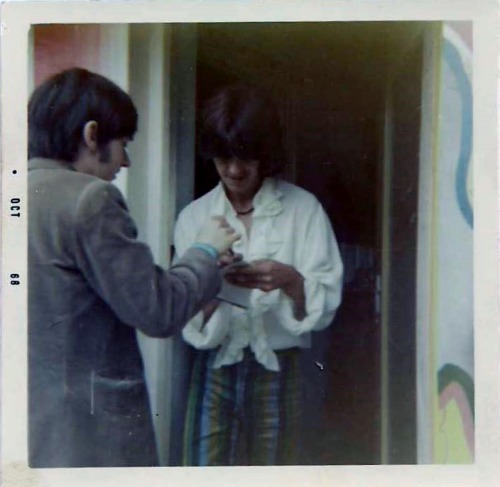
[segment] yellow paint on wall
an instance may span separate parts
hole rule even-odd
[[[444,410],[438,408],[435,412],[435,448],[434,453],[435,455],[434,462],[438,464],[462,464],[473,463],[474,459],[469,449],[465,435],[462,418],[456,401],[450,401]]]

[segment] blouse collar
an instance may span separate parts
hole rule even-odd
[[[284,195],[278,186],[278,181],[274,178],[269,177],[264,179],[263,183],[253,198],[253,203],[254,209],[253,216],[275,216],[283,211],[282,196]],[[215,189],[216,193],[213,208],[213,214],[222,214],[236,216],[236,213],[225,193],[221,181]]]

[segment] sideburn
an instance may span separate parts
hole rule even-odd
[[[109,144],[103,144],[98,147],[99,162],[104,163],[109,163],[111,158],[111,152]]]

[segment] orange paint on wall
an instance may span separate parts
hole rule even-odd
[[[100,30],[99,25],[39,25],[34,27],[34,75],[35,87],[50,76],[62,70],[74,67],[81,67],[91,70],[98,71],[100,62],[99,56]]]

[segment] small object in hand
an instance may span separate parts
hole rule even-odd
[[[232,300],[218,296],[215,298],[219,301],[225,302],[232,305],[233,306],[243,309],[247,309],[249,307],[247,306]]]
[[[221,271],[223,275],[224,275],[228,273],[236,271],[242,268],[244,268],[250,265],[249,263],[243,260],[239,260],[241,261],[236,261],[224,267]]]

